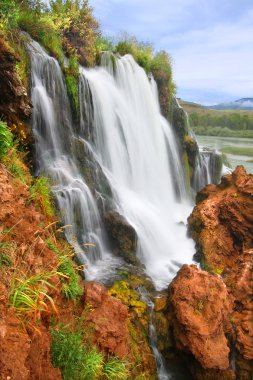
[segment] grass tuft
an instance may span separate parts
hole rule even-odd
[[[50,309],[57,313],[57,309],[51,296],[48,295],[48,290],[55,287],[48,281],[57,273],[55,272],[50,272],[48,273],[40,273],[25,279],[25,275],[20,278],[14,277],[11,283],[11,286],[9,294],[9,299],[10,305],[14,307],[19,315],[33,315],[35,322],[38,318],[39,312],[46,311],[47,313]]]
[[[55,210],[53,204],[52,195],[49,180],[45,177],[42,176],[35,179],[31,187],[30,188],[30,200],[33,201],[37,201],[40,205],[46,216],[51,217],[55,215]]]

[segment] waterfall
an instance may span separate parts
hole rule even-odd
[[[37,174],[44,174],[50,177],[53,184],[52,190],[61,213],[67,239],[74,247],[79,259],[85,266],[85,270],[88,278],[103,278],[110,275],[111,271],[121,263],[109,253],[108,246],[95,199],[89,188],[85,182],[75,156],[74,143],[75,135],[73,129],[73,124],[64,78],[58,63],[54,58],[50,57],[38,43],[30,40],[27,44],[31,62],[31,97],[33,106],[32,121],[36,152]]]
[[[228,170],[222,162],[222,157],[221,153],[215,150],[208,149],[204,147],[201,147],[197,144],[198,147],[195,159],[194,171],[191,183],[193,189],[196,193],[201,190],[208,184],[218,184],[220,181],[221,175],[225,173]],[[173,98],[176,104],[183,112],[185,116],[187,130],[189,135],[193,140],[197,141],[195,134],[190,125],[189,116],[187,112],[181,107],[176,97]]]
[[[35,138],[37,169],[37,173],[45,174],[51,178],[56,202],[60,210],[68,241],[74,246],[79,258],[85,264],[86,279],[105,280],[122,264],[122,260],[113,256],[110,252],[110,246],[101,220],[106,196],[104,192],[105,186],[110,194],[110,209],[118,211],[135,229],[138,237],[137,256],[145,266],[146,272],[152,279],[158,290],[166,287],[183,263],[191,262],[194,251],[193,241],[186,236],[186,221],[192,206],[188,201],[183,171],[178,153],[177,144],[171,127],[160,112],[156,84],[153,78],[149,79],[143,69],[139,67],[130,55],[121,58],[104,54],[102,60],[102,67],[91,69],[80,68],[79,96],[80,100],[80,125],[73,123],[63,75],[57,61],[51,57],[35,41],[29,41],[27,45],[31,61],[31,94],[33,106],[32,124]],[[84,167],[87,162],[91,165],[90,171],[95,179],[93,188],[88,184]],[[176,173],[177,186],[173,185]],[[103,205],[98,209],[98,199]]]
[[[194,251],[193,242],[187,238],[185,225],[187,216],[190,212],[191,206],[186,199],[186,191],[183,171],[178,154],[177,144],[171,127],[160,112],[158,99],[154,81],[150,81],[143,69],[139,67],[130,55],[119,58],[113,57],[111,60],[107,53],[102,61],[103,67],[92,69],[86,69],[80,68],[81,82],[80,94],[86,93],[81,86],[88,86],[93,104],[87,104],[87,100],[80,97],[80,107],[87,106],[86,110],[83,114],[92,115],[93,121],[93,135],[90,142],[91,148],[110,184],[114,195],[114,207],[135,228],[138,238],[137,256],[145,266],[147,274],[151,277],[157,289],[165,288],[183,263],[190,262]],[[176,173],[178,195],[175,191],[173,173]],[[80,122],[85,126],[85,120]]]

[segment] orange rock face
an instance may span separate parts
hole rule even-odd
[[[85,313],[86,316],[86,320],[94,325],[94,343],[98,344],[101,349],[122,358],[128,354],[129,350],[129,335],[127,323],[128,319],[128,309],[121,301],[109,295],[105,287],[100,284],[91,282],[86,284],[85,289],[85,302],[89,307],[89,311]]]
[[[209,185],[197,195],[197,204],[188,221],[191,233],[197,244],[197,248],[206,269],[211,272],[221,274],[228,291],[228,295],[230,303],[230,322],[229,341],[235,352],[235,361],[239,379],[251,379],[253,372],[253,305],[252,301],[253,291],[253,278],[252,274],[253,260],[253,175],[247,175],[244,168],[240,166],[230,175],[223,177],[220,186]]]
[[[194,266],[183,265],[176,278],[172,283],[170,287],[170,301],[174,312],[173,327],[177,348],[193,354],[203,368],[212,369],[225,370],[229,368],[229,349],[227,340],[224,333],[224,321],[227,317],[229,307],[228,302],[228,292],[221,278],[217,276],[213,276],[206,272],[200,270]]]

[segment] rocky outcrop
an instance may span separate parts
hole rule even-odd
[[[225,335],[226,329],[226,323],[229,313],[228,291],[221,278],[200,270],[194,266],[184,265],[170,286],[169,291],[169,299],[173,314],[172,323],[176,346],[178,349],[191,354],[201,367],[210,373],[215,374],[217,370],[227,373],[229,379],[229,348],[227,339]]]
[[[86,304],[90,310],[85,311],[85,319],[94,326],[94,342],[103,350],[122,358],[129,353],[129,339],[127,322],[128,318],[128,309],[120,300],[112,297],[108,294],[105,287],[97,283],[87,283],[85,287],[85,294],[84,299]]]
[[[127,361],[130,374],[133,379],[142,377],[152,380],[156,380],[156,369],[154,360],[149,346],[147,337],[143,330],[139,319],[146,310],[146,305],[136,299],[136,295],[131,293],[129,288],[121,285],[120,289],[117,285],[108,291],[103,285],[94,282],[86,283],[84,297],[85,307],[82,316],[85,331],[89,331],[88,335],[89,339],[92,337],[92,343],[97,345],[105,354],[112,354]],[[133,308],[140,312],[133,314]],[[114,296],[121,298],[115,298]]]
[[[136,232],[134,229],[122,215],[115,211],[112,211],[104,214],[104,221],[106,229],[112,241],[114,252],[115,254],[120,256],[124,258],[126,262],[136,265],[141,265],[136,255],[137,245],[137,237]]]
[[[27,119],[31,114],[31,104],[26,90],[23,86],[16,70],[15,66],[19,59],[18,57],[8,44],[2,34],[0,34],[0,91],[1,95],[0,102],[0,114],[5,116],[6,119],[11,123],[17,124],[20,119],[23,120]]]
[[[204,269],[221,275],[227,288],[230,305],[229,312],[229,321],[231,325],[228,334],[229,341],[232,348],[237,376],[241,379],[251,379],[253,367],[253,305],[252,301],[253,291],[253,279],[252,275],[253,257],[253,175],[248,175],[241,165],[232,174],[223,177],[220,186],[209,185],[198,194],[196,206],[188,221],[190,232],[197,244],[198,256]]]

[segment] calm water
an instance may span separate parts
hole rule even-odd
[[[236,147],[249,148],[253,148],[253,138],[234,138],[228,137],[206,136],[196,136],[198,143],[201,147],[206,147],[219,150],[220,151],[226,147]],[[226,154],[227,157],[230,163],[232,168],[234,168],[238,165],[244,165],[248,173],[253,173],[253,162],[248,162],[253,159],[253,157],[249,157],[236,155],[232,154]]]

